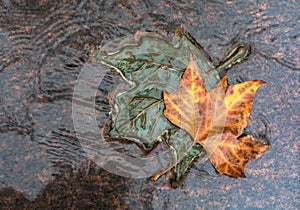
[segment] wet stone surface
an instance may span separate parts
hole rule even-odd
[[[0,209],[50,209],[61,208],[84,209],[257,209],[295,209],[300,206],[299,162],[300,158],[299,137],[299,103],[300,63],[299,56],[300,42],[299,17],[300,3],[294,0],[286,1],[255,1],[195,1],[97,1],[93,0],[71,1],[28,1],[4,0],[0,3],[0,169]],[[74,85],[83,65],[87,62],[89,51],[112,41],[135,34],[136,30],[151,31],[172,37],[175,29],[182,24],[201,44],[216,64],[224,58],[226,54],[237,43],[243,43],[251,46],[252,52],[246,61],[234,67],[227,73],[230,84],[253,79],[261,79],[267,82],[258,92],[252,109],[250,123],[246,131],[264,139],[266,125],[270,131],[267,137],[272,146],[262,157],[246,166],[246,179],[237,179],[217,175],[209,162],[201,163],[196,161],[177,188],[173,189],[168,186],[165,176],[154,182],[149,179],[131,179],[110,174],[87,158],[76,137],[72,119],[72,97]],[[103,94],[96,99],[104,106],[97,106],[96,110],[107,117],[109,110],[106,88],[101,87]],[[109,78],[117,76],[112,71],[105,84],[110,88]]]

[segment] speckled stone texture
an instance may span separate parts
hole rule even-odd
[[[295,0],[280,1],[276,0],[198,1],[134,1],[102,1],[90,0],[72,1],[2,0],[0,4],[0,173],[0,209],[261,209],[300,209],[300,168],[299,127],[300,39],[299,20],[300,2]],[[246,179],[238,179],[217,175],[209,162],[201,163],[196,161],[177,188],[170,188],[164,176],[156,182],[146,179],[129,179],[111,174],[102,169],[86,158],[75,135],[72,118],[72,97],[74,85],[82,67],[87,60],[89,51],[112,41],[134,34],[137,30],[152,31],[172,37],[177,26],[184,26],[201,44],[217,65],[237,42],[251,45],[252,53],[246,61],[234,67],[227,73],[230,85],[240,81],[259,79],[265,80],[268,84],[262,86],[257,93],[247,131],[260,138],[267,138],[272,147],[259,159],[246,166]]]

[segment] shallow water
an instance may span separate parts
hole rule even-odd
[[[0,4],[0,131],[0,206],[4,208],[59,208],[140,209],[194,209],[274,208],[295,209],[300,205],[299,161],[300,157],[299,144],[299,78],[300,63],[299,58],[300,44],[299,15],[300,3],[292,0],[288,1],[226,1],[160,1],[23,1],[3,0]],[[209,162],[195,162],[178,188],[169,188],[165,176],[153,183],[150,179],[131,179],[111,174],[95,164],[87,158],[76,137],[72,117],[72,99],[74,86],[83,66],[88,62],[88,52],[111,42],[134,35],[137,30],[151,31],[172,37],[176,27],[183,25],[199,42],[211,57],[215,65],[219,63],[237,42],[251,45],[252,53],[246,61],[234,67],[227,73],[230,85],[242,80],[262,79],[268,83],[258,91],[251,114],[251,121],[247,131],[255,135],[264,137],[266,127],[270,130],[267,137],[272,146],[261,158],[250,163],[246,168],[247,179],[236,179],[224,176],[217,176]],[[96,102],[99,123],[107,116],[110,109],[107,96],[118,82],[117,74],[112,71],[106,76]]]

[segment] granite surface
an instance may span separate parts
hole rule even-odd
[[[0,2],[0,153],[0,209],[7,209],[295,209],[300,208],[300,145],[299,117],[300,49],[300,2],[296,0],[278,1],[278,0],[192,1],[179,0],[173,1],[142,1],[132,0],[126,1],[66,0],[60,1],[36,0],[32,1],[4,0]],[[154,32],[172,37],[177,26],[184,26],[201,44],[217,65],[236,43],[244,43],[251,46],[252,52],[246,61],[234,67],[227,73],[230,85],[244,80],[261,79],[268,83],[262,86],[256,96],[247,131],[270,142],[271,147],[261,158],[250,163],[246,168],[246,179],[238,179],[217,175],[209,162],[195,162],[186,175],[183,181],[174,189],[169,186],[165,176],[154,182],[149,179],[132,179],[110,174],[87,158],[76,137],[72,119],[72,97],[74,85],[83,65],[87,62],[89,51],[110,42],[135,34],[137,30]]]

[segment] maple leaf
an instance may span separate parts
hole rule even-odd
[[[249,81],[228,87],[226,75],[210,92],[206,91],[203,81],[191,54],[189,64],[183,75],[182,79],[177,91],[172,94],[164,92],[164,98],[165,106],[164,115],[174,124],[188,132],[195,141],[190,147],[198,143],[203,146],[209,156],[211,162],[220,174],[226,174],[235,177],[245,177],[244,170],[245,165],[250,161],[260,157],[269,147],[269,145],[264,145],[252,136],[248,135],[244,137],[240,137],[247,124],[255,94],[257,90],[264,81],[258,80]],[[161,175],[171,168],[154,176],[152,180],[156,180]],[[186,151],[179,160],[189,153]],[[178,164],[174,162],[173,166]]]

